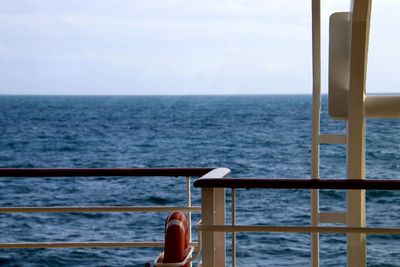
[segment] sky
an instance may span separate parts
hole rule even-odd
[[[311,62],[311,0],[96,0],[0,0],[0,94],[85,94],[138,95],[146,94],[309,94],[312,87]],[[369,66],[368,93],[396,92],[398,86],[397,73],[400,56],[400,21],[398,17],[400,1],[396,0],[374,0]],[[323,73],[326,78],[328,17],[333,12],[349,10],[349,0],[323,0]],[[322,91],[326,93],[327,81],[324,77]]]

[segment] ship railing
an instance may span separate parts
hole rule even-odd
[[[385,234],[396,235],[400,234],[400,228],[364,227],[349,227],[343,226],[339,227],[323,226],[293,226],[271,225],[240,225],[236,224],[236,189],[291,189],[295,190],[302,189],[308,190],[315,189],[346,190],[400,190],[400,180],[370,180],[328,179],[277,179],[255,178],[213,178],[209,176],[197,180],[193,183],[195,187],[201,188],[202,201],[201,205],[202,211],[202,222],[198,224],[197,228],[202,237],[202,266],[209,267],[226,266],[226,246],[225,233],[231,233],[232,243],[231,251],[232,259],[231,258],[232,266],[236,266],[236,233],[241,232],[269,232],[302,233],[325,233],[348,234],[354,233],[365,234]],[[231,189],[231,223],[227,224],[225,221],[226,212],[225,207],[225,189]]]
[[[191,177],[203,177],[207,178],[210,175],[221,178],[230,173],[230,170],[225,168],[93,168],[53,169],[49,168],[41,169],[33,168],[35,169],[20,168],[14,169],[8,168],[0,169],[0,177],[5,178],[45,178],[68,177],[186,177],[186,192],[187,204],[182,206],[68,206],[56,207],[52,206],[48,207],[0,207],[0,213],[86,213],[91,212],[95,213],[122,212],[169,212],[177,210],[187,213],[191,239],[192,217],[192,212],[201,212],[200,206],[193,206],[191,200]],[[139,247],[152,248],[163,247],[163,242],[153,242],[141,241],[129,242],[106,241],[102,242],[29,242],[7,243],[0,243],[0,249],[44,248],[116,248]],[[197,247],[198,245],[190,239],[191,241],[191,246]]]

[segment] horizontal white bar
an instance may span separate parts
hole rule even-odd
[[[158,247],[162,248],[164,246],[164,242],[34,242],[32,243],[0,243],[0,249],[10,249],[33,248],[108,248],[112,247],[115,248],[138,247],[149,248],[154,247]],[[197,243],[192,242],[190,245],[193,246],[197,246]]]
[[[389,96],[389,95],[380,96],[376,95],[367,95],[365,102],[365,111],[367,118],[400,118],[400,96],[398,95]]]
[[[321,144],[346,144],[347,142],[347,136],[345,135],[338,135],[321,134],[318,138],[318,142]]]
[[[0,213],[40,213],[47,212],[51,213],[70,212],[168,212],[176,210],[196,212],[200,212],[201,208],[198,206],[189,207],[169,206],[73,206],[69,207],[0,207]]]
[[[36,243],[1,243],[0,246],[1,249],[9,249],[32,248],[106,248],[113,247],[117,248],[130,247],[163,247],[164,243],[162,242],[38,242]]]
[[[199,231],[216,232],[276,232],[299,233],[354,233],[377,234],[400,234],[400,228],[378,228],[356,227],[322,227],[300,226],[247,226],[243,225],[239,226],[234,226],[214,225],[210,226],[202,225],[197,226]]]
[[[345,224],[346,222],[346,213],[342,212],[321,212],[318,214],[319,220],[319,222],[324,223],[340,223]]]

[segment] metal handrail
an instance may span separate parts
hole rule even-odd
[[[355,227],[332,227],[328,226],[324,227],[312,225],[308,226],[255,225],[236,225],[236,203],[235,191],[240,188],[245,189],[304,189],[308,190],[319,189],[360,190],[400,190],[400,180],[362,180],[340,179],[278,179],[256,178],[220,178],[207,176],[196,180],[194,186],[202,189],[202,209],[203,223],[197,225],[197,229],[205,237],[204,240],[207,246],[203,255],[203,262],[205,262],[205,266],[225,266],[225,260],[224,245],[225,239],[218,238],[216,234],[224,234],[228,232],[232,233],[232,266],[236,266],[236,232],[273,232],[296,233],[305,233],[315,235],[319,233],[358,234],[383,234],[400,235],[400,228]],[[225,207],[224,203],[226,199],[217,197],[227,188],[232,190],[231,198],[232,206],[232,222],[230,226],[222,222],[217,220],[218,212],[224,211],[218,211],[215,207]],[[208,208],[203,204],[208,204],[215,208]]]
[[[121,176],[126,177],[143,176],[147,177],[152,176],[157,176],[162,177],[166,176],[171,177],[183,176],[187,178],[187,189],[190,190],[190,177],[195,176],[208,177],[207,174],[216,175],[224,175],[217,177],[222,177],[228,174],[230,171],[224,168],[0,168],[0,177],[15,178],[19,177],[30,178],[67,177],[100,177]],[[175,210],[179,210],[187,212],[201,212],[200,206],[191,206],[191,201],[188,200],[188,206],[81,206],[25,207],[0,207],[0,213],[59,213],[63,212],[67,213],[86,212],[167,212]],[[116,247],[162,247],[164,242],[147,242],[143,241],[133,242],[106,242],[32,242],[10,243],[0,243],[0,249],[23,248],[93,248]],[[192,242],[191,245],[196,247],[196,244]],[[187,197],[191,196],[189,191]]]
[[[38,178],[43,177],[72,177],[117,176],[202,176],[213,170],[217,169],[219,168],[0,168],[0,177],[34,177]]]
[[[113,212],[171,212],[175,210],[195,212],[201,211],[200,206],[193,206],[189,207],[183,206],[51,206],[49,207],[0,207],[0,213],[79,213],[100,212],[104,213]]]
[[[118,248],[131,247],[152,248],[163,247],[164,243],[162,242],[22,242],[20,243],[0,243],[0,249],[23,249],[30,248],[28,249],[37,248]]]
[[[194,183],[194,187],[207,188],[254,188],[277,189],[339,189],[362,190],[364,189],[369,190],[400,190],[400,180],[370,180],[372,179],[364,180],[338,179],[323,179],[319,180],[315,179],[277,179],[255,178],[199,178]]]
[[[296,233],[332,233],[343,234],[354,233],[373,234],[377,234],[381,235],[383,234],[400,235],[400,228],[368,227],[325,227],[317,226],[319,227],[305,226],[294,226],[260,225],[203,225],[199,224],[197,227],[199,231],[210,232],[273,232]]]
[[[100,242],[93,241],[91,242],[38,242],[4,243],[0,243],[0,249],[11,249],[32,248],[132,248],[136,247],[145,248],[161,248],[164,246],[164,242]],[[197,244],[191,241],[190,246],[197,247]]]

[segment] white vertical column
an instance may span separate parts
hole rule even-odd
[[[202,188],[201,193],[201,198],[202,200],[201,205],[202,225],[214,225],[214,188]],[[202,234],[202,267],[216,267],[215,262],[215,258],[214,233],[205,231]]]
[[[371,4],[371,0],[353,0],[352,5],[352,22],[351,45],[350,82],[350,88],[348,96],[348,120],[347,173],[348,179],[365,179],[365,93],[369,31]],[[366,227],[365,201],[365,190],[349,190],[347,194],[347,225],[350,227]],[[366,266],[366,234],[347,234],[347,241],[348,266],[353,267]]]
[[[232,187],[231,194],[232,208],[231,206],[232,212],[231,217],[231,222],[232,226],[235,226],[236,224],[236,189]],[[232,267],[236,267],[236,232],[233,231],[232,234]]]
[[[202,188],[202,225],[225,225],[225,220],[226,216],[225,211],[225,188]],[[225,232],[208,232],[206,231],[202,233],[202,263],[204,267],[222,267],[226,266],[226,246],[225,242],[226,236]]]
[[[218,225],[226,225],[226,217],[225,188],[214,188],[215,210],[215,218],[214,222]],[[214,242],[215,240],[215,250],[216,256],[215,258],[216,266],[221,267],[226,266],[226,232],[218,232],[214,233],[215,237]]]
[[[321,33],[321,13],[320,0],[312,0],[312,52],[313,58],[312,62],[313,66],[313,92],[312,115],[312,142],[311,175],[311,179],[319,179],[319,171],[320,149],[319,145],[320,123],[321,93]],[[319,200],[319,190],[311,190],[311,225],[314,227],[318,226]],[[319,233],[311,233],[311,267],[319,267]]]
[[[187,200],[187,207],[190,208],[191,208],[191,178],[192,177],[188,176],[186,178],[186,182]],[[189,210],[187,213],[187,217],[189,229],[189,242],[192,242],[192,212]]]

